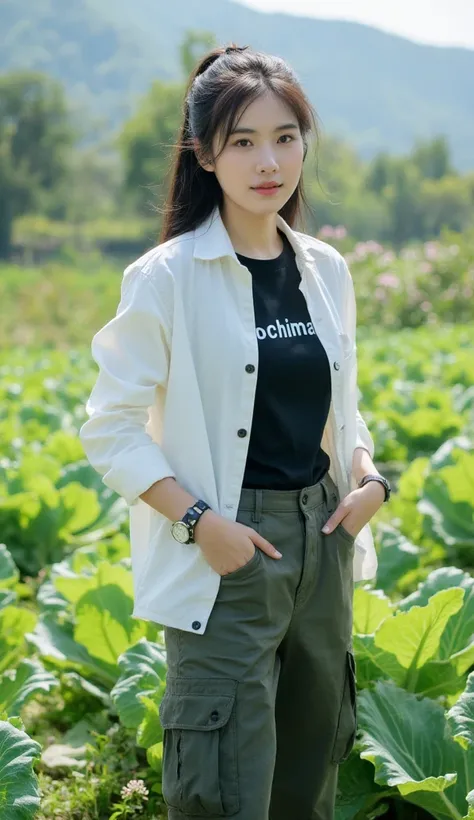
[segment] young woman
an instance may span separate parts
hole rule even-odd
[[[234,818],[241,820],[331,820],[334,815],[338,764],[350,754],[356,731],[355,669],[351,638],[353,581],[375,577],[377,562],[369,520],[389,496],[390,486],[373,465],[374,444],[357,406],[356,311],[352,279],[343,258],[333,247],[295,229],[302,199],[302,168],[316,117],[291,68],[280,58],[233,46],[212,51],[201,62],[189,81],[160,244],[125,269],[117,314],[94,337],[91,350],[100,370],[80,433],[90,463],[129,504],[135,602],[133,616],[163,625],[168,665],[165,695],[159,707],[163,733],[163,793],[171,820],[191,817]]]

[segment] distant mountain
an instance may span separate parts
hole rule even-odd
[[[281,55],[294,67],[317,110],[325,132],[339,135],[350,141],[365,159],[382,150],[400,154],[410,150],[415,140],[445,134],[451,146],[453,162],[459,170],[474,169],[474,50],[420,45],[361,24],[258,12],[229,0],[66,0],[1,0],[0,5],[0,72],[24,66],[43,70],[62,80],[82,118],[87,110],[104,119],[103,128],[115,128],[132,112],[137,100],[155,78],[180,79],[179,46],[187,29],[210,30],[223,45],[232,41]]]

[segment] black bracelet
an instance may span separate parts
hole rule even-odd
[[[360,488],[370,481],[377,481],[383,485],[385,490],[385,494],[384,503],[385,503],[389,500],[391,493],[391,485],[385,477],[378,474],[369,474],[364,476],[358,483],[357,486]]]

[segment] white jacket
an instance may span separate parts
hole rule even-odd
[[[236,520],[249,442],[258,372],[258,351],[250,271],[238,260],[217,206],[211,216],[196,229],[156,246],[125,269],[117,315],[94,335],[91,350],[100,370],[85,409],[89,417],[78,433],[89,461],[109,487],[125,498],[130,507],[130,531],[134,594],[133,617],[203,634],[219,589],[220,575],[210,567],[198,545],[181,545],[170,535],[171,522],[138,497],[155,482],[170,475],[197,499],[202,498],[220,515]],[[357,486],[352,471],[352,454],[357,445],[374,454],[374,442],[358,409],[356,342],[356,308],[352,278],[341,253],[325,242],[295,231],[278,215],[277,224],[292,244],[309,313],[330,362],[332,399],[321,445],[330,458],[330,473],[342,497]],[[369,579],[376,575],[377,559],[370,524],[366,524],[355,538],[354,580]],[[256,365],[253,374],[245,371],[248,363]],[[249,432],[244,438],[237,434],[241,427]]]

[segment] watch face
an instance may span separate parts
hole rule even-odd
[[[172,535],[178,542],[183,543],[187,543],[189,539],[189,532],[187,527],[184,523],[180,522],[175,522],[172,527]]]

